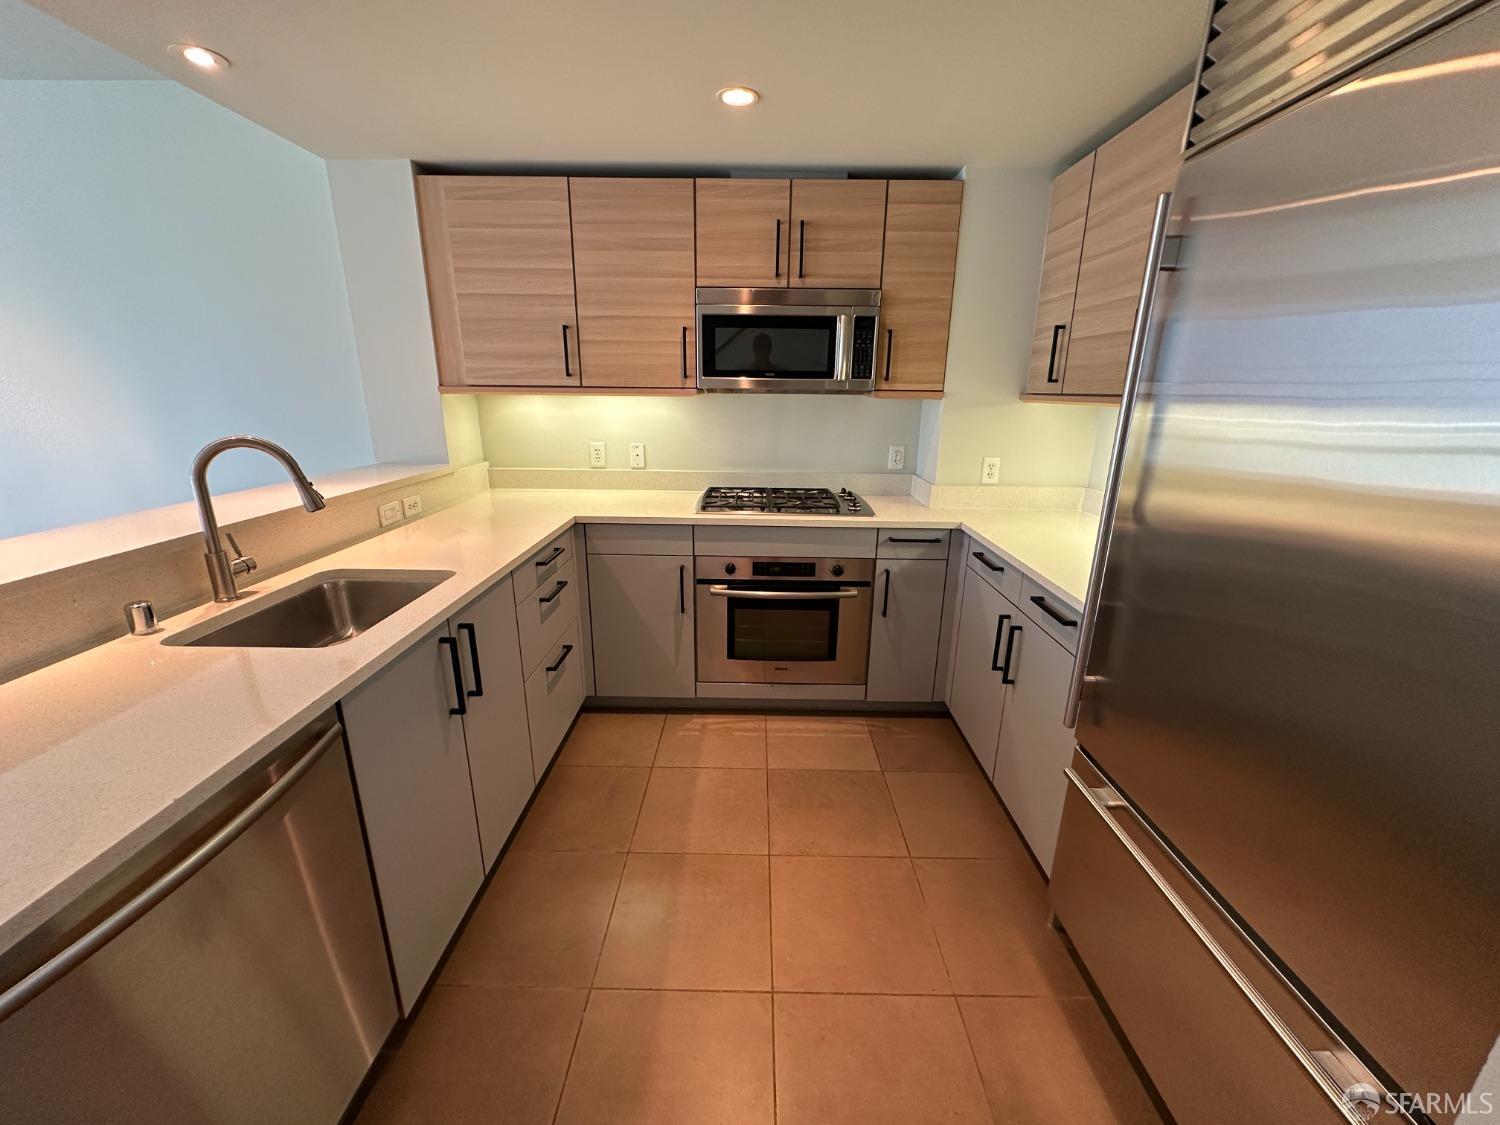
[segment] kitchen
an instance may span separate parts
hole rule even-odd
[[[1500,373],[1494,364],[1498,7],[1492,3],[1053,5],[722,16],[672,7],[368,11],[0,0],[0,142],[15,159],[0,188],[0,493],[0,1117],[8,1121],[1208,1121],[1485,1122],[1500,1083],[1495,662]],[[861,50],[830,62],[830,36]]]

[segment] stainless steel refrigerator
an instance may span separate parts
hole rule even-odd
[[[1500,5],[1482,7],[1230,139],[1189,155],[1162,219],[1148,277],[1154,277],[1105,504],[1105,563],[1091,588],[1075,756],[1052,884],[1055,913],[1178,1123],[1384,1120],[1500,1122],[1500,232]]]

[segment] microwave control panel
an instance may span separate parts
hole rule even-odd
[[[853,326],[852,366],[850,377],[854,379],[868,379],[873,378],[874,369],[876,318],[871,316],[855,316]]]

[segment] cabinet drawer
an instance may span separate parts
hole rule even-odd
[[[1322,1125],[1359,1120],[1352,1109],[1340,1110],[1341,1090],[1322,1071],[1315,1056],[1336,1046],[1297,997],[1282,986],[1206,896],[1196,888],[1118,794],[1094,777],[1081,754],[1070,771],[1050,891],[1054,911],[1175,1119],[1183,1123],[1222,1121],[1229,1106],[1234,1120]]]
[[[877,558],[912,559],[947,559],[950,532],[940,529],[908,529],[889,528],[878,531]]]
[[[689,525],[633,525],[591,524],[585,528],[588,554],[667,555],[691,555],[693,551],[693,528]]]
[[[1020,599],[1023,579],[1022,572],[1005,558],[971,538],[967,540],[965,561],[968,568],[1013,602]]]
[[[565,630],[558,643],[548,650],[542,661],[526,680],[526,697],[534,770],[538,781],[547,767],[580,708],[584,697],[583,654],[580,649],[578,624],[574,620]]]
[[[528,597],[517,605],[515,610],[519,632],[523,672],[528,675],[536,668],[548,651],[557,645],[562,634],[578,621],[578,589],[575,560],[569,557],[565,565],[556,571]]]
[[[571,529],[563,532],[517,565],[511,575],[517,606],[554,575],[571,560],[573,553],[573,533]]]
[[[1028,617],[1071,652],[1076,654],[1080,615],[1074,608],[1028,576],[1022,580],[1019,598],[1014,599]]]
[[[756,526],[700,526],[695,527],[696,554],[736,556],[753,555],[799,557],[852,558],[874,558],[876,543],[875,528],[827,528]]]

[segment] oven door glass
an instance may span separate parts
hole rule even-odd
[[[740,378],[834,379],[838,370],[838,315],[708,314],[701,316],[704,336],[702,376]]]
[[[804,662],[832,662],[837,660],[840,599],[777,601],[730,597],[727,601],[727,657],[731,660],[767,661],[779,663]]]

